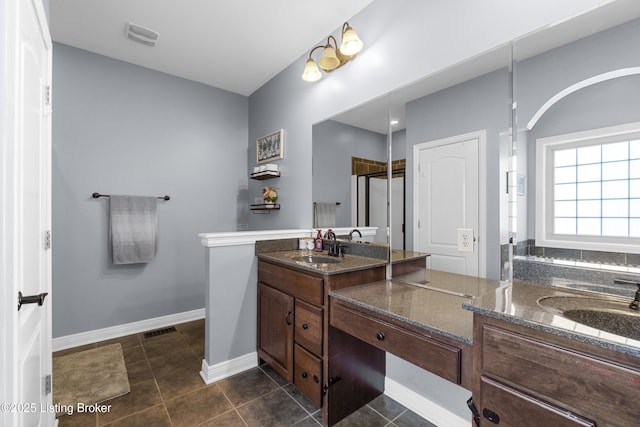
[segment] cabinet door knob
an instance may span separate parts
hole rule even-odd
[[[308,373],[307,372],[303,372],[302,375],[303,378],[307,378],[308,377]]]
[[[380,341],[383,341],[385,338],[385,336],[383,332],[379,332],[376,334],[376,338]]]
[[[307,329],[309,328],[309,324],[305,323],[302,325],[302,328],[306,330]]]
[[[292,312],[290,311],[288,311],[286,315],[286,316],[285,320],[287,325],[291,325],[291,316]]]

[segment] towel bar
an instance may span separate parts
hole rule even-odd
[[[92,195],[93,198],[106,197],[110,197],[110,195],[106,194],[101,194],[97,192],[92,193]],[[159,196],[156,198],[161,199],[168,201],[169,199],[170,201],[170,197],[169,195],[165,195],[163,196]]]

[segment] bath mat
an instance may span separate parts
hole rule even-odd
[[[130,389],[127,372],[124,360],[121,344],[118,343],[53,358],[53,404],[66,408],[75,408],[79,405],[93,405],[128,393]]]

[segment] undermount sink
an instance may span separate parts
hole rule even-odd
[[[629,308],[629,301],[611,297],[589,297],[551,296],[538,299],[538,305],[547,311],[581,324],[618,335],[640,341],[640,312]]]
[[[292,258],[295,261],[313,264],[332,264],[339,263],[340,259],[336,257],[323,256],[317,255],[306,255],[304,256],[299,256]]]

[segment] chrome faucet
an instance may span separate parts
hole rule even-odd
[[[638,288],[635,294],[635,298],[634,299],[629,305],[630,308],[637,311],[640,311],[640,282],[632,281],[634,280],[620,279],[614,279],[614,283],[617,284],[630,285],[634,285],[638,286]]]
[[[352,240],[353,234],[354,232],[358,233],[358,234],[361,238],[362,236],[361,232],[357,229],[353,229],[349,234],[348,236],[348,240],[350,241]]]

